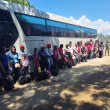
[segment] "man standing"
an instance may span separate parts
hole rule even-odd
[[[105,56],[107,51],[108,51],[108,56],[109,54],[109,47],[110,45],[108,40],[105,46]]]

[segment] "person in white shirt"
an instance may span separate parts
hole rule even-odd
[[[81,58],[80,53],[78,53],[78,44],[76,43],[74,48],[73,46],[73,53],[76,59],[77,63],[80,62]]]
[[[47,57],[48,67],[48,68],[51,73],[51,66],[53,65],[53,61],[52,57],[53,55],[53,51],[51,49],[51,44],[47,44],[47,47],[45,51],[47,55],[46,59]]]
[[[18,58],[20,61],[21,66],[22,70],[26,70],[24,71],[28,72],[28,62],[27,53],[23,50],[25,49],[24,45],[21,45],[20,48],[21,52],[18,53]]]
[[[75,57],[73,53],[72,42],[70,40],[68,48],[70,52],[71,50],[71,54],[73,58],[74,60],[75,58]]]

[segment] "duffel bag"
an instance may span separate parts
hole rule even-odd
[[[18,81],[20,85],[21,85],[31,82],[31,78],[30,74],[29,74],[24,70],[22,70],[22,76],[19,77]]]
[[[38,81],[45,80],[45,79],[49,79],[50,77],[50,76],[49,72],[43,71],[39,73],[38,72],[37,79]]]
[[[10,75],[8,75],[4,77],[4,85],[3,85],[5,90],[9,90],[14,88],[14,80],[12,76]]]

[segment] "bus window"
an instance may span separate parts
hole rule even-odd
[[[80,26],[73,25],[67,24],[68,32],[68,36],[71,37],[80,37]]]
[[[10,13],[8,12],[10,11],[2,10],[0,8],[0,15],[1,13],[0,20],[0,46],[7,47],[5,48],[10,48],[10,46],[14,45],[14,44],[18,37],[18,32],[13,21]]]
[[[96,38],[97,36],[97,30],[94,29],[90,29],[90,38]]]
[[[53,37],[57,36],[57,31],[56,27],[48,27],[47,30],[47,36],[55,36]]]
[[[15,14],[24,32],[26,36],[46,36],[46,28],[45,19],[35,17],[22,14],[16,13]]]
[[[75,31],[71,29],[68,29],[68,36],[71,37],[75,37]]]
[[[58,37],[67,37],[67,31],[66,24],[64,23],[54,21],[48,20],[46,20],[47,24],[47,32],[48,34],[46,35],[50,36],[53,35],[51,36]],[[55,33],[53,34],[50,33]]]
[[[84,38],[89,38],[90,33],[90,29],[89,28],[81,27],[81,37]]]

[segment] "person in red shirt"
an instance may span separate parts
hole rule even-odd
[[[59,52],[62,58],[64,57],[63,52],[63,45],[62,43],[58,49]]]
[[[61,60],[61,58],[60,60],[61,56],[58,51],[58,48],[56,44],[53,49],[53,63],[57,68],[58,70],[59,68],[59,63]],[[60,55],[60,58],[58,58],[59,56]]]
[[[89,41],[87,46],[88,56],[89,54],[88,58],[91,59],[91,53],[92,45]]]
[[[78,53],[82,52],[81,51],[81,43],[79,42],[77,42],[78,48]]]
[[[63,65],[65,61],[64,57],[65,57],[63,53],[63,45],[62,43],[58,49],[58,51],[61,56],[61,63],[60,61],[61,65],[61,68],[63,68]]]

